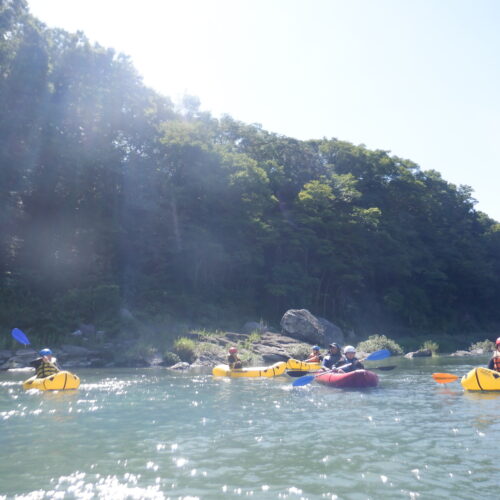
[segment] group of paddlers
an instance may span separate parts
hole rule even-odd
[[[344,372],[348,372],[359,369],[364,369],[363,364],[356,357],[356,348],[350,345],[344,347],[343,352],[339,344],[335,343],[330,343],[327,353],[323,356],[321,353],[321,348],[318,346],[312,346],[312,352],[304,362],[312,364],[320,364],[322,370]],[[228,352],[227,361],[230,369],[240,369],[244,366],[238,355],[238,351],[236,347],[231,347]]]
[[[343,352],[339,344],[335,343],[329,344],[327,353],[323,356],[321,353],[321,348],[318,346],[313,346],[311,353],[305,362],[310,363],[321,364],[322,370],[336,371],[341,372],[348,372],[360,369],[364,369],[364,367],[360,360],[356,358],[356,350],[354,346],[348,345],[344,347]]]
[[[330,343],[327,352],[323,357],[320,346],[313,346],[310,355],[303,362],[314,364],[320,364],[322,370],[326,371],[341,372],[348,372],[359,369],[365,369],[360,360],[356,358],[356,351],[355,347],[348,345],[344,347],[343,352],[339,344],[335,343]],[[231,369],[241,369],[243,364],[237,353],[238,353],[237,347],[230,347],[227,360],[228,364]],[[495,351],[488,365],[488,368],[500,372],[500,336],[495,343]]]

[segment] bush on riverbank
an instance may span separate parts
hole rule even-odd
[[[438,343],[431,340],[427,340],[423,342],[424,343],[420,346],[420,350],[424,350],[431,351],[432,355],[436,355],[439,350],[439,345]]]
[[[486,339],[487,340],[479,341],[470,345],[469,350],[470,351],[479,351],[481,350],[486,353],[491,352],[495,350],[495,343],[490,340]]]
[[[172,366],[180,362],[181,360],[179,356],[177,354],[170,351],[168,351],[163,353],[163,361],[166,366]]]
[[[291,347],[289,351],[290,356],[295,359],[301,360],[306,359],[308,358],[310,353],[311,353],[311,346],[308,346],[310,345],[304,343],[300,343],[295,346]]]
[[[359,343],[357,347],[357,351],[368,353],[374,352],[383,349],[387,349],[394,355],[402,355],[404,352],[400,345],[393,340],[388,338],[384,335],[375,334],[371,336],[366,340]]]
[[[182,337],[174,341],[173,352],[178,355],[181,360],[189,363],[193,362],[196,357],[195,351],[196,349],[196,343],[194,340],[184,337]]]

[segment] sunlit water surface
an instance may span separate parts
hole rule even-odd
[[[343,391],[312,384],[292,390],[290,377],[270,379],[215,379],[209,374],[177,374],[165,369],[77,370],[83,383],[78,391],[54,392],[23,391],[20,382],[30,374],[15,372],[0,372],[0,499],[92,498],[129,499],[228,499],[253,497],[259,499],[499,499],[500,471],[498,445],[500,437],[500,393],[466,393],[457,381],[445,386],[436,384],[430,374],[438,370],[461,375],[487,358],[444,358],[421,360],[391,360],[398,368],[380,373],[379,388],[361,391]]]

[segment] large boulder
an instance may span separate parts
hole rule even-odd
[[[169,369],[167,370],[182,371],[189,370],[190,366],[190,364],[186,362],[180,362],[166,369]]]
[[[322,318],[318,318],[305,309],[290,309],[283,316],[280,323],[283,334],[312,344],[317,344],[324,347],[332,342],[336,342],[340,344],[344,344],[344,336],[342,330],[332,323]]]
[[[324,334],[327,344],[335,342],[341,345],[345,344],[345,339],[343,331],[336,325],[325,319],[320,317],[317,318],[324,330]]]

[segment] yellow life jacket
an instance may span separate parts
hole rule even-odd
[[[39,378],[44,378],[52,375],[58,372],[59,372],[59,370],[53,363],[42,361],[38,366],[36,369],[36,377]]]

